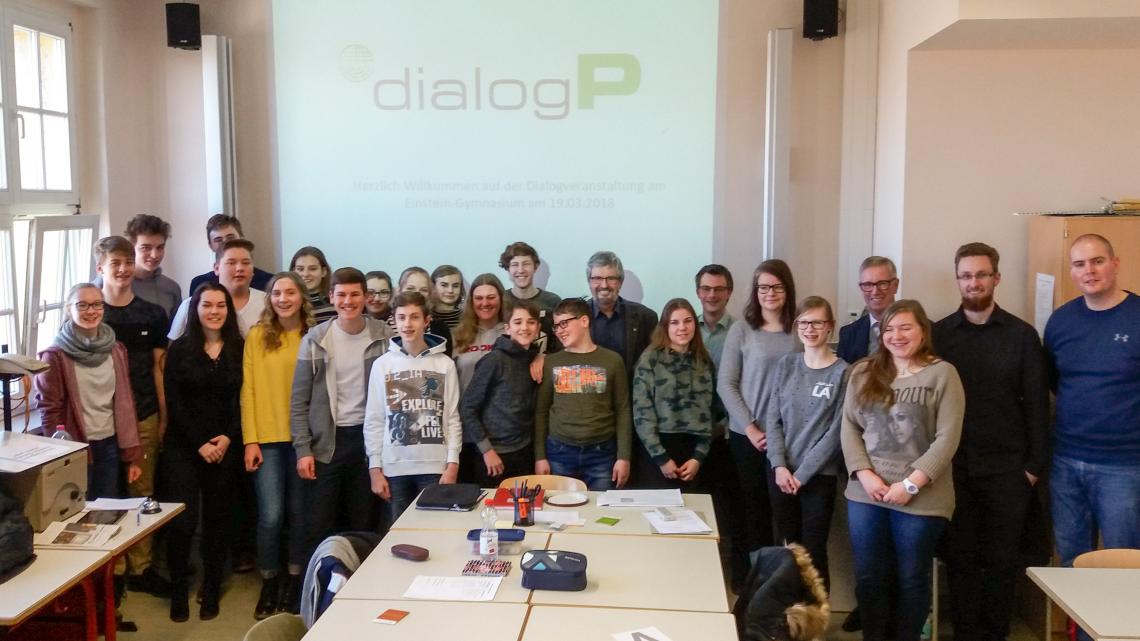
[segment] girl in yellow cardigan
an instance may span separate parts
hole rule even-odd
[[[303,512],[302,481],[296,471],[296,459],[289,426],[291,388],[301,338],[314,323],[313,311],[302,281],[293,272],[280,272],[271,278],[266,294],[266,304],[259,323],[250,330],[245,343],[241,407],[245,470],[254,473],[258,508],[257,531],[257,562],[264,581],[254,617],[262,620],[280,609],[298,612],[304,560],[302,516]],[[282,582],[280,576],[280,542],[288,515],[288,583]]]

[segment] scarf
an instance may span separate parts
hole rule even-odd
[[[100,324],[95,338],[89,338],[81,334],[71,319],[67,319],[64,323],[54,341],[55,345],[68,356],[78,363],[88,367],[95,367],[101,365],[110,355],[116,341],[116,336],[112,328],[104,322]]]

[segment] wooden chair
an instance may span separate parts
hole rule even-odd
[[[243,641],[299,641],[308,632],[301,616],[288,613],[279,613],[256,623],[247,632],[244,636]]]
[[[1140,569],[1140,549],[1102,549],[1084,553],[1075,558],[1073,562],[1073,568],[1105,568],[1128,569]]]
[[[498,487],[503,488],[512,488],[517,483],[521,485],[525,480],[529,488],[541,484],[544,489],[558,491],[572,491],[587,492],[587,486],[583,481],[570,477],[555,475],[525,475],[508,478],[502,481]]]

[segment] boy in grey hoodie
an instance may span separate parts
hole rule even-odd
[[[398,335],[392,339],[389,351],[373,363],[365,415],[364,434],[372,492],[390,502],[391,516],[393,523],[425,487],[436,483],[447,484],[456,482],[462,438],[462,429],[459,413],[459,381],[454,363],[446,354],[446,341],[438,336],[424,333],[430,319],[426,299],[417,292],[404,292],[392,302]]]
[[[372,364],[387,348],[391,333],[387,325],[364,314],[366,280],[359,270],[349,267],[336,270],[331,277],[332,300],[338,316],[308,330],[301,341],[292,389],[290,427],[297,458],[297,474],[310,482],[307,491],[309,507],[306,514],[306,550],[312,551],[320,540],[334,533],[342,510],[350,530],[371,530],[375,528],[374,500],[368,493],[368,475],[362,431],[368,377]]]

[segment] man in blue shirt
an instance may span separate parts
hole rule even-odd
[[[1140,297],[1119,287],[1117,278],[1120,262],[1108,240],[1094,233],[1077,237],[1070,249],[1070,276],[1083,295],[1059,307],[1048,320],[1044,337],[1057,402],[1052,472],[1050,484],[1055,540],[1062,564],[1069,567],[1075,557],[1093,548],[1098,531],[1106,548],[1140,548]]]

